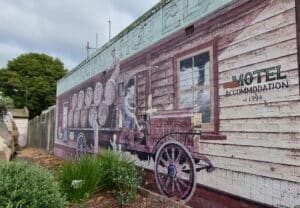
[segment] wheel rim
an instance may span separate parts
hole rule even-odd
[[[169,197],[175,197],[180,199],[186,202],[191,198],[195,190],[196,185],[195,178],[195,167],[194,160],[191,155],[187,148],[177,141],[168,141],[159,148],[157,152],[155,164],[155,176],[158,187],[160,189],[161,193]]]

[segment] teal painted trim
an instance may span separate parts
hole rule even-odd
[[[57,87],[57,96],[67,91],[97,74],[110,68],[113,62],[111,52],[114,48],[116,51],[117,57],[122,61],[132,56],[146,48],[158,42],[162,39],[191,24],[205,17],[235,1],[236,0],[163,0],[155,6],[120,33],[110,41],[96,51],[88,58],[83,61],[58,82]]]

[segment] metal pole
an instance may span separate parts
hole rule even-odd
[[[98,33],[96,33],[96,49],[98,49]]]
[[[89,41],[87,41],[86,49],[87,51],[87,59],[89,56],[89,49],[90,49],[89,45]]]
[[[111,40],[111,21],[109,19],[109,40]]]

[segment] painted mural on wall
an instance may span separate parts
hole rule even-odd
[[[213,165],[206,157],[198,152],[197,144],[200,138],[199,126],[202,122],[210,122],[210,92],[209,88],[210,76],[210,57],[209,52],[199,54],[180,61],[180,70],[181,78],[179,84],[183,98],[179,102],[180,107],[194,109],[189,115],[179,118],[160,118],[156,113],[158,109],[152,108],[152,96],[150,86],[150,70],[157,70],[159,66],[141,65],[132,69],[124,71],[120,70],[120,63],[113,49],[111,55],[114,60],[110,71],[101,75],[68,93],[64,98],[60,99],[58,127],[57,137],[59,141],[70,147],[76,149],[76,157],[89,153],[98,153],[103,148],[111,148],[129,152],[137,156],[140,160],[145,161],[152,159],[155,161],[155,175],[158,186],[161,192],[170,197],[177,197],[187,202],[192,196],[196,186],[196,172],[202,170],[213,171]]]
[[[88,153],[99,153],[104,147],[128,152],[134,156],[138,165],[154,170],[158,187],[162,193],[170,197],[177,197],[186,202],[192,197],[197,183],[218,190],[248,199],[279,207],[294,206],[300,200],[297,194],[298,182],[297,171],[299,167],[298,155],[299,143],[299,89],[298,50],[296,46],[295,1],[237,1],[216,14],[199,21],[192,25],[187,23],[191,19],[196,19],[207,13],[196,12],[202,10],[211,11],[233,1],[229,0],[173,0],[160,7],[149,17],[137,22],[132,28],[119,36],[116,41],[108,44],[82,63],[58,84],[57,103],[57,137],[55,143],[55,153],[61,157],[78,156]],[[194,198],[197,207],[204,203],[203,207],[213,206],[210,200],[201,200],[200,191]],[[161,39],[182,27],[187,27],[165,39]],[[225,139],[227,136],[227,141],[212,142],[203,140]],[[230,12],[223,17],[223,12]]]

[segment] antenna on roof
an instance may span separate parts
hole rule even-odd
[[[98,49],[96,48],[90,47],[89,42],[88,40],[87,42],[86,48],[87,54],[87,58],[89,58],[89,50],[94,49]]]
[[[109,25],[109,42],[111,39],[111,20],[108,21]]]
[[[96,33],[96,49],[98,49],[98,33]]]

